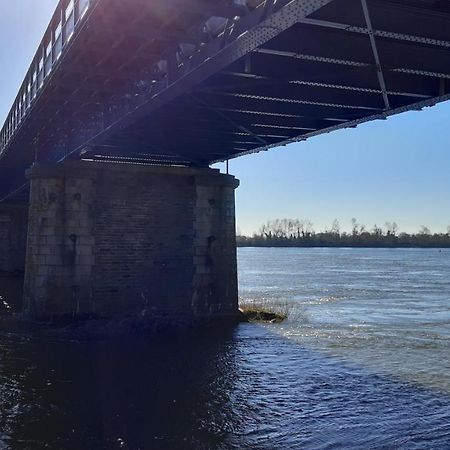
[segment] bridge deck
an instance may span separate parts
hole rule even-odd
[[[0,198],[24,183],[24,171],[35,161],[56,161],[66,158],[79,158],[195,165],[203,165],[307,138],[322,133],[412,109],[419,109],[450,98],[450,2],[439,0],[268,0],[234,1],[204,0],[61,0],[0,135]]]

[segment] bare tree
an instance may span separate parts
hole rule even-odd
[[[396,221],[392,222],[392,230],[391,230],[393,235],[396,236],[398,234],[399,228],[396,222],[394,222]]]
[[[385,221],[386,235],[389,236],[396,236],[398,232],[398,224],[397,226],[396,222],[392,222],[392,223],[387,221],[386,223]]]
[[[305,225],[305,234],[306,236],[310,236],[314,234],[313,223],[309,220],[305,220],[304,227]]]
[[[338,220],[334,218],[331,229],[331,233],[336,235],[340,235],[340,225]]]
[[[353,217],[351,220],[352,228],[352,234],[353,236],[357,236],[359,232],[359,225],[356,218]]]
[[[378,236],[382,236],[383,235],[383,231],[381,227],[379,227],[376,223],[373,227],[372,231],[374,235]]]
[[[420,229],[418,234],[423,235],[431,235],[431,233],[430,229],[426,226],[422,225],[420,228]]]

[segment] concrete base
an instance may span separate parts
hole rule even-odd
[[[27,236],[28,210],[28,205],[24,205],[0,204],[0,272],[7,273],[19,273],[24,271],[25,267],[25,259]]]
[[[113,318],[136,317],[163,318],[176,321],[187,321],[236,315],[238,310],[235,232],[234,191],[239,182],[233,177],[221,174],[217,170],[174,167],[163,167],[78,161],[55,165],[36,165],[28,172],[31,188],[27,255],[24,289],[24,317],[33,320],[53,320],[63,317],[90,316]]]

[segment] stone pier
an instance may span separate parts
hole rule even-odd
[[[25,259],[27,236],[28,208],[28,204],[6,204],[2,203],[0,206],[0,273],[23,273],[25,266]]]
[[[236,316],[238,312],[235,233],[234,191],[239,183],[234,177],[209,169],[73,161],[55,165],[36,165],[27,172],[31,187],[27,252],[24,291],[24,316],[32,320],[54,320],[65,317],[89,316],[110,318],[143,317],[173,321],[189,321]]]

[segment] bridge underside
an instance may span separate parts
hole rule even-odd
[[[450,98],[450,2],[429,0],[61,0],[0,135],[0,249],[9,256],[1,258],[0,269],[12,272],[22,269],[25,258],[24,314],[33,321],[77,316],[169,318],[188,322],[212,318],[237,316],[237,293],[234,206],[235,179],[207,168],[209,164],[296,141],[344,127],[435,104]],[[23,207],[4,204],[28,200],[25,172],[32,164],[26,259],[24,255],[26,215]]]
[[[412,109],[419,109],[447,99],[450,88],[450,7],[448,2],[433,0],[285,0],[248,3],[246,10],[220,2],[185,1],[99,0],[88,11],[12,137],[4,144],[0,164],[2,197],[25,183],[24,172],[34,161],[51,162],[66,158],[202,166],[306,138],[322,133]]]

